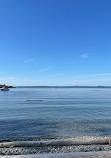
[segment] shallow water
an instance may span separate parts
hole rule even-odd
[[[62,88],[16,88],[14,89],[10,89],[10,91],[6,92],[1,91],[0,94],[0,139],[23,138],[27,137],[48,138],[71,137],[75,136],[90,135],[111,135],[111,89],[103,88]],[[43,101],[33,101],[27,102],[26,99],[40,99]]]

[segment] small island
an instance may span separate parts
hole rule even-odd
[[[16,87],[8,85],[6,85],[8,89],[9,88],[16,88]],[[3,85],[1,84],[0,83],[0,88],[3,88],[4,87],[4,83]]]

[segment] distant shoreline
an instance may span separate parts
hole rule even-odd
[[[16,86],[16,88],[111,88],[111,86]]]

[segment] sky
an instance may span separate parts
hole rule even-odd
[[[0,0],[0,69],[0,84],[4,84],[19,86],[53,86],[57,86],[92,85],[98,86],[102,85],[107,86],[111,86],[111,0]]]

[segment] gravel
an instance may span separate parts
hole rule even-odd
[[[55,146],[51,147],[53,146],[39,147],[20,147],[4,148],[0,148],[0,155],[21,155],[30,154],[51,153],[62,153],[77,152],[81,152],[96,151],[109,151],[110,149],[109,145],[86,145],[88,146],[84,145],[81,145],[77,146]]]
[[[73,145],[61,146],[55,145],[57,146],[48,146],[36,147],[38,146],[34,147],[1,147],[0,149],[0,153],[1,157],[3,155],[22,155],[39,154],[44,154],[59,153],[63,153],[80,152],[84,152],[95,151],[93,152],[98,151],[110,151],[110,147],[109,144],[105,144],[103,145],[97,144],[99,145]],[[87,140],[88,138],[88,140],[92,139],[105,138],[103,139],[109,138],[110,140],[111,136],[84,136],[82,137],[76,137],[76,139]],[[67,138],[63,138],[60,140],[64,140]],[[36,140],[36,141],[39,139],[33,139],[33,141]],[[24,141],[24,139],[23,139],[19,141]],[[71,139],[75,139],[73,138],[68,138]],[[5,141],[0,141],[3,142],[7,142]],[[26,140],[28,140],[27,138]],[[48,138],[47,140],[49,140]]]

